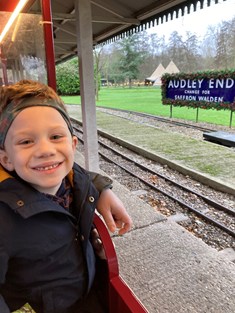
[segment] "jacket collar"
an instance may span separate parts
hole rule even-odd
[[[24,218],[28,218],[34,215],[44,212],[48,211],[52,211],[62,213],[72,217],[72,215],[58,204],[54,202],[49,199],[43,194],[39,192],[32,187],[28,184],[21,181],[17,179],[11,175],[0,165],[0,181],[1,185],[0,192],[0,196],[1,202],[5,203],[15,212],[19,214]],[[73,178],[74,174],[72,169],[68,176],[70,182],[73,186]]]
[[[67,177],[72,187],[74,187],[74,173],[73,169],[68,173]]]

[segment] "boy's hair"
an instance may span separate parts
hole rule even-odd
[[[52,88],[42,83],[36,81],[28,80],[22,80],[17,83],[9,86],[0,87],[0,149],[4,149],[4,144],[7,133],[11,125],[15,118],[23,109],[34,106],[43,106],[52,107],[56,109],[62,116],[66,122],[72,135],[73,132],[71,122],[65,106],[62,100]]]

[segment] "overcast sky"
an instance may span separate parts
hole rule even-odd
[[[218,4],[211,3],[210,7],[204,7],[203,9],[199,9],[195,12],[191,12],[183,17],[175,18],[171,21],[166,22],[148,30],[148,33],[157,33],[159,37],[165,35],[167,39],[172,32],[176,30],[182,35],[184,35],[186,31],[191,31],[189,32],[195,33],[199,36],[203,36],[210,25],[215,26],[223,21],[231,20],[235,15],[235,0],[228,0],[224,1],[220,0]],[[206,1],[203,2],[206,4]]]

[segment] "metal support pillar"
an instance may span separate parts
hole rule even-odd
[[[99,171],[98,143],[96,117],[95,90],[94,77],[93,52],[92,27],[91,8],[91,0],[75,0],[75,10],[77,34],[77,44],[79,63],[80,87],[82,111],[85,153],[85,168],[92,171]]]
[[[53,29],[52,20],[51,5],[51,1],[49,0],[41,0],[42,13],[43,21],[44,33],[45,47],[46,59],[47,71],[47,75],[48,85],[54,89],[55,91],[56,89],[56,80],[55,61],[54,46]]]

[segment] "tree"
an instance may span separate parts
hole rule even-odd
[[[217,28],[211,26],[209,27],[208,27],[207,31],[201,43],[200,53],[202,60],[202,68],[205,70],[213,70],[215,67],[215,62],[216,48]]]
[[[225,22],[223,22],[220,30],[217,35],[217,48],[216,55],[215,59],[216,63],[218,69],[228,68],[228,41],[227,43],[228,37],[229,27],[229,23]]]
[[[188,72],[194,72],[200,70],[200,61],[198,44],[198,40],[196,35],[189,32],[187,32],[186,35],[187,36],[185,41],[184,42],[184,46],[185,66],[184,70]]]
[[[95,88],[96,100],[99,101],[99,95],[100,85],[101,71],[103,67],[103,62],[101,61],[105,60],[101,58],[103,50],[103,47],[101,46],[96,46],[93,51],[94,61],[94,72],[95,84]]]
[[[180,70],[184,71],[185,67],[185,50],[183,40],[181,35],[176,31],[175,31],[173,32],[172,32],[169,38],[169,42],[167,52],[168,56],[169,54],[170,59],[174,61],[174,62]]]
[[[141,47],[138,34],[134,34],[127,37],[126,37],[118,43],[118,49],[120,54],[119,65],[118,67],[121,72],[128,81],[129,85],[129,88],[131,88],[132,80],[137,78],[139,73],[139,66],[141,61],[143,57],[143,51],[140,51],[140,47]]]
[[[231,68],[235,68],[235,16],[231,21],[230,20],[228,24],[227,41],[227,50],[228,56],[227,60],[228,62],[228,66]]]
[[[166,46],[165,37],[158,37],[158,35],[154,33],[149,35],[145,32],[147,35],[142,37],[141,40],[142,40],[142,44],[145,48],[143,58],[140,64],[139,69],[139,74],[138,79],[142,80],[143,81],[146,77],[150,76],[153,71],[160,63],[164,64],[165,62],[166,66],[170,61],[168,57],[165,56],[164,51],[166,51]]]
[[[102,69],[102,77],[106,79],[108,87],[110,83],[111,83],[115,85],[124,82],[125,78],[119,68],[120,52],[116,43],[114,43],[105,48],[105,52],[102,56],[105,60],[104,65]]]

